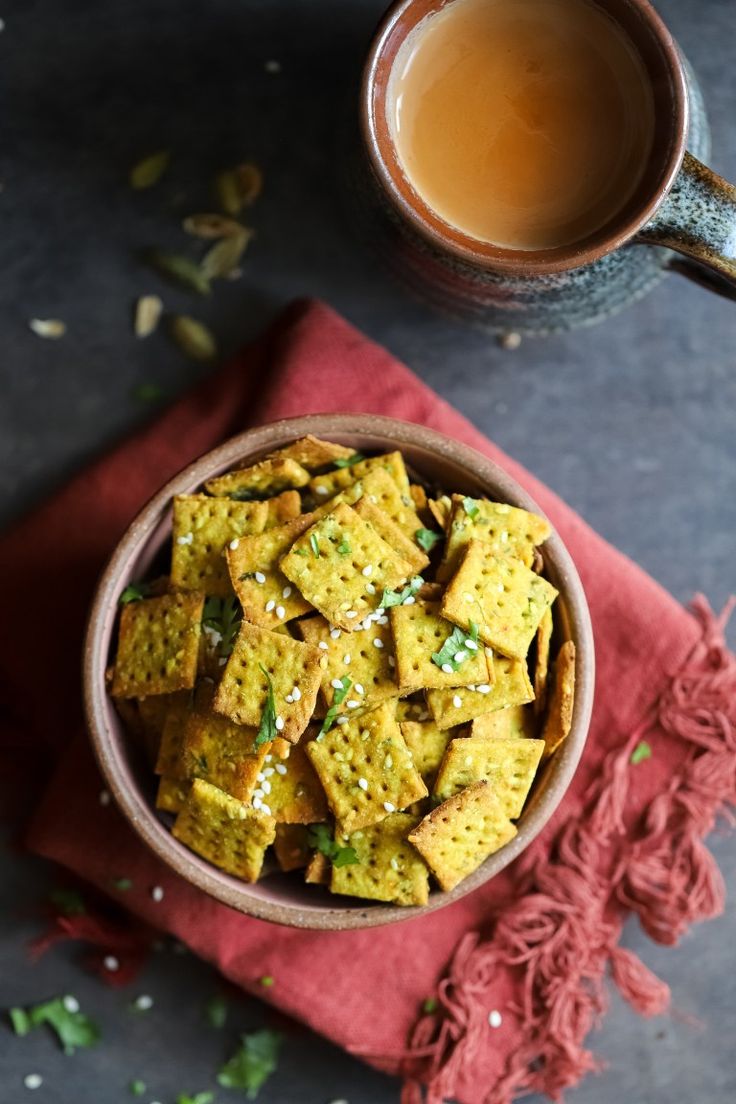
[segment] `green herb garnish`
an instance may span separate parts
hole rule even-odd
[[[462,663],[467,659],[470,654],[478,651],[478,638],[479,632],[477,624],[470,622],[469,633],[457,626],[445,641],[439,652],[432,654],[432,660],[440,669],[448,664],[453,671],[457,671]],[[468,648],[468,641],[475,647]]]
[[[205,1009],[205,1014],[210,1026],[219,1030],[223,1028],[226,1022],[228,1010],[227,1000],[220,995],[214,995],[208,1002]]]
[[[636,765],[649,758],[652,756],[652,750],[650,745],[644,741],[640,741],[632,753],[630,759],[631,764]]]
[[[73,916],[84,915],[86,912],[86,907],[81,893],[75,889],[67,888],[69,889],[58,889],[52,892],[49,896],[50,902],[58,909],[60,913],[66,916]]]
[[[422,1009],[425,1014],[431,1014],[435,1012],[439,1006],[436,998],[432,997],[424,1000],[422,1005]]]
[[[324,824],[309,825],[308,834],[308,844],[331,860],[332,864],[336,867],[355,864],[359,862],[354,848],[341,846],[334,839],[328,825]]]
[[[96,1024],[78,1010],[78,1004],[75,998],[67,996],[56,998],[34,1006],[27,1010],[16,1008],[10,1010],[9,1014],[15,1033],[22,1036],[45,1022],[54,1030],[65,1053],[71,1055],[76,1049],[90,1047],[98,1041],[100,1033]]]
[[[312,551],[314,557],[319,559],[320,553],[318,540],[316,534],[314,532],[310,536],[309,541]]]
[[[296,554],[303,557],[307,557],[308,555],[307,549],[299,548],[294,550]]]
[[[335,688],[333,694],[333,703],[327,711],[321,728],[317,738],[325,734],[333,725],[338,712],[338,708],[345,699],[352,683],[349,677],[345,676],[340,680],[343,688],[339,689]]]
[[[184,1094],[178,1094],[176,1104],[211,1104],[214,1100],[214,1093],[210,1091],[203,1091],[194,1095]]]
[[[139,1079],[135,1079],[130,1083],[129,1088],[131,1095],[138,1097],[142,1096],[146,1090],[146,1083]]]
[[[479,514],[480,508],[476,501],[466,495],[463,499],[463,509],[467,516],[472,520]]]
[[[265,743],[273,741],[278,735],[276,724],[276,718],[275,699],[271,677],[264,667],[259,664],[261,670],[267,681],[268,686],[265,705],[262,714],[258,731],[254,741],[254,750]]]
[[[349,468],[366,459],[366,458],[361,452],[356,452],[348,457],[340,458],[336,459],[334,463],[335,468],[340,469]]]
[[[132,879],[125,877],[120,877],[122,878],[113,879],[112,883],[113,887],[119,891],[124,892],[129,891],[133,885]]]
[[[282,1039],[280,1034],[268,1029],[264,1029],[253,1033],[242,1035],[240,1048],[218,1073],[218,1082],[222,1087],[244,1090],[248,1099],[255,1099],[261,1087],[277,1067],[277,1059]]]
[[[187,256],[156,249],[149,249],[144,254],[144,260],[153,268],[172,283],[201,295],[209,295],[211,291],[210,281],[202,271],[198,262]]]
[[[128,584],[122,592],[118,600],[120,605],[124,605],[132,602],[141,600],[149,596],[151,589],[151,584],[145,582]]]
[[[387,608],[404,604],[408,598],[413,598],[424,583],[422,576],[416,576],[410,580],[409,584],[400,591],[384,589],[379,608]]]
[[[264,975],[259,979],[261,986],[268,988],[274,986],[274,978],[269,975]]]
[[[243,501],[245,502],[258,500],[260,492],[252,489],[243,489],[229,492],[227,496],[228,497],[236,501]]]
[[[420,528],[415,533],[415,538],[417,543],[425,552],[429,553],[436,544],[442,539],[442,535],[432,530],[425,528]]]
[[[351,554],[352,550],[349,542],[347,539],[343,539],[341,543],[337,546],[337,550],[340,555],[347,555]]]
[[[204,606],[202,624],[206,628],[210,628],[221,636],[217,646],[217,653],[224,658],[229,657],[232,652],[234,644],[242,619],[242,609],[235,597],[222,599],[216,598],[207,598]]]
[[[148,156],[136,163],[131,169],[129,175],[130,186],[135,190],[142,190],[152,187],[159,181],[169,165],[170,159],[170,150],[163,149]]]

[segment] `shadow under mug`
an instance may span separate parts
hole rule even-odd
[[[642,59],[650,79],[655,102],[655,131],[653,148],[639,187],[623,208],[603,227],[574,245],[533,251],[510,250],[474,239],[441,219],[412,187],[402,169],[390,130],[387,103],[391,72],[400,47],[421,21],[445,7],[449,0],[395,0],[378,28],[364,69],[360,101],[361,131],[372,183],[372,202],[381,210],[383,225],[378,247],[397,275],[438,308],[494,329],[537,333],[568,329],[603,319],[649,291],[668,270],[676,270],[723,296],[736,300],[736,188],[709,169],[697,158],[709,155],[709,134],[698,83],[663,22],[647,0],[595,0],[624,31]]]

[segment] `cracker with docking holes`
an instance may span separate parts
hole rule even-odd
[[[365,496],[357,501],[354,508],[357,514],[372,526],[381,538],[387,543],[404,559],[410,564],[413,574],[420,573],[429,563],[429,558],[413,540],[409,538],[397,523],[378,506]]]
[[[310,481],[310,488],[317,502],[325,502],[357,480],[361,480],[372,471],[385,470],[396,484],[401,494],[411,503],[409,481],[402,454],[398,451],[366,459],[326,474],[317,476]]]
[[[547,696],[547,686],[549,671],[549,661],[553,623],[552,609],[548,608],[541,619],[536,636],[536,653],[534,671],[535,711],[539,714],[544,712]]]
[[[387,814],[404,809],[427,794],[427,789],[415,767],[411,756],[394,716],[393,702],[386,702],[375,710],[342,725],[338,725],[306,744],[305,749],[323,785],[331,810],[343,832],[351,832],[382,820]]]
[[[350,459],[355,455],[355,450],[349,447],[320,439],[311,434],[297,440],[292,443],[269,454],[267,459],[286,459],[294,461],[309,471],[315,471],[325,466]]]
[[[411,574],[411,566],[404,560],[350,507],[341,502],[332,512],[321,518],[306,532],[299,537],[280,561],[281,570],[303,595],[330,623],[347,631],[356,630],[366,615],[375,611],[384,588],[393,589],[406,581]]]
[[[235,592],[242,606],[244,619],[253,623],[274,630],[279,626],[310,611],[312,606],[283,574],[279,565],[280,559],[291,547],[298,536],[307,530],[312,522],[312,515],[303,515],[282,526],[271,528],[260,534],[242,539],[236,548],[226,551],[227,565]]]
[[[360,480],[350,485],[339,497],[350,505],[362,498],[378,509],[390,520],[413,542],[417,531],[422,528],[422,522],[415,510],[412,498],[397,483],[385,469],[377,468],[363,476]]]
[[[265,530],[284,525],[300,516],[302,511],[301,498],[297,490],[287,490],[274,497],[266,500],[267,514]]]
[[[516,835],[517,829],[505,814],[489,783],[481,780],[433,809],[409,835],[408,839],[424,858],[443,890],[450,891]]]
[[[399,691],[394,675],[393,639],[387,617],[381,617],[382,624],[374,622],[365,630],[349,634],[332,628],[323,617],[319,616],[300,621],[299,630],[304,640],[317,647],[322,653],[322,674],[321,691],[328,709],[334,702],[336,685],[346,674],[351,680],[350,692],[337,707],[340,713],[363,712],[375,708],[384,700],[398,698]]]
[[[304,742],[292,747],[288,759],[273,762],[262,769],[263,776],[258,788],[263,791],[262,801],[267,804],[273,817],[279,823],[308,825],[326,820],[328,815],[327,801],[322,786],[306,753]]]
[[[397,812],[386,817],[379,823],[355,832],[338,841],[343,845],[353,848],[357,859],[355,863],[332,867],[330,886],[332,893],[394,903],[404,906],[425,905],[429,899],[428,871],[425,863],[407,840],[408,833],[417,826],[419,817]]]
[[[238,724],[213,711],[211,707],[212,692],[208,702],[202,704],[186,719],[182,747],[182,761],[185,778],[202,778],[239,800],[250,802],[257,785],[257,779],[263,768],[264,759],[271,746],[268,742],[256,745],[257,728]]]
[[[329,885],[331,865],[327,857],[319,851],[313,853],[306,868],[304,878],[305,882],[309,884],[325,885]]]
[[[247,468],[229,472],[206,482],[205,487],[210,495],[221,497],[225,496],[243,501],[266,498],[280,493],[285,490],[302,488],[307,485],[310,478],[309,473],[302,465],[291,459],[272,458],[263,460]]]
[[[512,660],[505,656],[491,655],[486,652],[493,681],[449,690],[427,690],[427,703],[434,719],[440,728],[446,728],[466,723],[489,712],[530,702],[534,697],[525,660]]]
[[[174,500],[173,515],[171,582],[174,587],[181,590],[201,592],[209,596],[226,597],[233,593],[223,551],[232,546],[243,536],[261,532],[266,524],[268,509],[265,502],[240,502],[225,498],[213,498],[207,494],[177,495]]]
[[[191,785],[189,780],[184,781],[161,776],[159,781],[155,803],[156,808],[162,811],[178,814],[185,804]]]
[[[195,779],[183,808],[179,813],[172,829],[174,836],[193,851],[223,870],[248,882],[255,882],[260,874],[266,849],[274,842],[276,824],[272,817],[227,794],[203,779]]]
[[[535,547],[543,543],[551,534],[551,526],[546,519],[522,509],[484,499],[475,499],[467,496],[453,495],[451,513],[443,559],[438,569],[438,578],[443,581],[448,580],[458,568],[468,544],[474,540],[481,540],[488,545],[491,552],[498,556],[511,556],[522,560],[528,568],[532,566]]]
[[[400,725],[401,732],[412,755],[415,766],[427,786],[431,789],[450,740],[459,734],[459,729],[440,729],[434,722],[402,721]]]
[[[511,819],[519,818],[533,781],[544,750],[543,740],[513,737],[509,738],[490,738],[474,735],[453,740],[449,745],[435,781],[433,797],[445,800],[478,781],[487,780],[491,786],[506,815]]]
[[[545,759],[552,755],[564,741],[569,733],[572,724],[575,684],[575,646],[573,641],[566,641],[560,648],[555,661],[553,673],[553,685],[542,735],[545,748]]]
[[[472,724],[471,735],[488,738],[533,738],[536,734],[536,718],[532,707],[528,705],[515,705],[485,713],[474,720]]]
[[[309,842],[309,833],[306,825],[277,823],[275,837],[273,846],[276,859],[281,870],[286,873],[306,867],[311,859],[312,852]]]
[[[480,638],[495,650],[512,658],[524,659],[546,609],[552,605],[558,593],[548,581],[528,568],[518,559],[490,555],[484,542],[471,540],[460,567],[447,587],[442,605],[442,615],[466,630],[472,622],[478,625]]]
[[[269,701],[269,688],[274,692],[275,729],[280,737],[292,743],[296,742],[305,730],[312,714],[320,684],[319,650],[289,637],[243,622],[214,697],[214,710],[239,724],[259,727]]]
[[[187,722],[193,711],[195,696],[193,691],[170,696],[174,699],[168,707],[161,734],[157,757],[154,769],[155,773],[173,780],[184,780],[190,777],[185,768],[183,757],[184,736]]]
[[[437,523],[441,531],[446,533],[449,528],[450,518],[452,510],[452,501],[449,495],[443,495],[436,499],[429,498],[427,503],[430,512]]]
[[[205,596],[197,593],[175,593],[130,602],[122,607],[117,654],[111,692],[114,697],[131,697],[144,698],[152,695],[169,693],[193,687],[196,676],[202,611]]]
[[[441,616],[438,602],[416,601],[412,603],[394,606],[389,610],[395,643],[397,680],[403,694],[423,688],[442,688],[464,686],[473,683],[487,684],[492,676],[484,647],[464,634],[457,633],[456,627]],[[456,646],[448,646],[448,641],[457,641]]]

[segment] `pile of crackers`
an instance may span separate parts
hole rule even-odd
[[[109,677],[111,693],[131,734],[144,741],[158,777],[157,808],[175,816],[171,831],[180,842],[233,876],[252,882],[277,870],[293,872],[338,894],[405,905],[426,904],[432,882],[449,891],[513,838],[540,765],[556,752],[571,727],[574,686],[575,646],[567,640],[550,663],[556,590],[544,576],[543,544],[551,532],[546,519],[504,503],[452,493],[411,480],[401,452],[365,457],[338,443],[305,437],[247,467],[210,479],[202,492],[174,499],[170,571],[166,577],[126,587],[121,599],[117,652]]]

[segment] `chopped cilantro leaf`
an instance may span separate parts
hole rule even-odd
[[[177,1097],[177,1104],[211,1104],[214,1100],[214,1093],[210,1091],[196,1093],[192,1096],[188,1094],[179,1094]]]
[[[142,1096],[146,1090],[146,1083],[139,1079],[135,1079],[130,1083],[129,1088],[131,1095],[138,1097]]]
[[[480,508],[475,500],[470,497],[466,496],[463,499],[463,508],[467,516],[472,520],[478,515]]]
[[[337,546],[337,550],[340,555],[349,555],[352,551],[350,543],[347,539],[343,539],[339,545]]]
[[[15,1007],[9,1010],[8,1014],[15,1034],[19,1036],[26,1036],[33,1026],[27,1013],[23,1009]]]
[[[113,887],[122,892],[126,892],[132,888],[133,884],[132,880],[130,878],[122,877],[121,878],[113,879],[112,883]]]
[[[53,891],[49,896],[50,902],[65,916],[77,916],[86,914],[86,908],[82,895],[78,890],[69,888],[70,889],[58,889]]]
[[[323,854],[330,859],[335,867],[357,864],[358,860],[354,848],[340,846],[334,839],[327,824],[315,824],[308,827],[308,841],[309,845]]]
[[[273,986],[274,982],[274,978],[269,975],[264,975],[259,979],[261,986],[268,988]]]
[[[359,462],[365,460],[366,458],[361,452],[356,452],[350,456],[336,459],[334,463],[335,468],[342,469],[353,466]]]
[[[437,1010],[438,1006],[438,1000],[433,997],[424,1000],[422,1005],[422,1009],[425,1014],[432,1014]]]
[[[295,549],[295,553],[300,556],[305,557],[309,556],[307,550],[302,548],[297,548],[299,549]]]
[[[267,681],[268,688],[265,705],[262,714],[258,731],[254,741],[254,749],[277,738],[275,699],[272,682],[269,674],[263,666],[259,665],[261,670]]]
[[[415,533],[415,539],[417,543],[425,552],[429,553],[432,549],[442,538],[442,534],[436,532],[427,528],[420,528]]]
[[[636,765],[649,758],[652,756],[652,750],[650,745],[646,741],[641,741],[636,747],[632,753],[630,760],[631,764]]]
[[[413,598],[418,591],[423,585],[425,580],[420,576],[416,576],[410,580],[409,584],[400,591],[384,589],[379,608],[387,608],[404,604],[408,598]]]
[[[470,622],[469,633],[458,627],[448,636],[439,652],[432,654],[432,660],[440,668],[448,664],[454,672],[459,670],[461,663],[477,650],[479,630],[477,624]],[[467,644],[468,640],[476,647],[468,649]]]
[[[316,534],[312,533],[310,536],[309,541],[312,551],[314,558],[320,558],[320,552],[318,540]]]
[[[226,1022],[228,1010],[228,1006],[225,998],[220,995],[214,995],[208,1002],[205,1009],[206,1018],[211,1026],[216,1029],[222,1029]]]
[[[250,571],[244,573],[239,576],[239,581],[244,581],[249,580],[255,578],[255,571]]]
[[[281,1045],[281,1035],[268,1029],[264,1029],[253,1033],[242,1035],[240,1048],[218,1073],[218,1082],[222,1087],[245,1090],[248,1099],[255,1099],[261,1087],[276,1069],[278,1053]]]
[[[75,1049],[90,1047],[99,1040],[99,1029],[89,1018],[79,1011],[77,1003],[72,997],[58,997],[34,1006],[27,1010],[15,1008],[10,1010],[10,1019],[16,1034],[23,1035],[44,1023],[48,1024],[55,1032],[66,1054],[73,1054]],[[70,1012],[70,1007],[78,1009]]]
[[[229,657],[232,652],[234,644],[242,619],[242,609],[235,597],[222,599],[216,598],[207,598],[204,606],[202,622],[204,627],[212,629],[221,636],[217,646],[218,654],[224,658]]]
[[[150,592],[150,584],[143,582],[139,583],[132,583],[127,585],[122,592],[118,600],[120,605],[123,605],[146,598]]]
[[[350,679],[345,675],[341,680],[342,688],[334,690],[332,706],[328,709],[319,733],[318,738],[328,731],[333,725],[338,712],[338,706],[342,704],[352,684]]]
[[[257,500],[259,497],[259,493],[257,490],[249,489],[231,491],[227,496],[228,497],[236,501],[243,501],[245,502]]]

